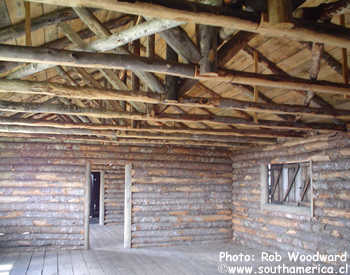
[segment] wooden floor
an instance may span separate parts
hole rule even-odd
[[[91,241],[91,249],[87,251],[82,250],[64,251],[52,251],[48,250],[27,252],[22,252],[0,253],[0,275],[11,274],[80,274],[143,274],[161,275],[172,274],[219,274],[218,267],[219,251],[232,251],[233,243],[221,243],[167,248],[123,249],[123,242],[122,227],[114,225],[104,226],[100,226],[94,223],[91,227],[90,239]]]

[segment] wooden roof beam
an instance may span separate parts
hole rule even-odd
[[[0,79],[0,93],[6,93],[10,92],[52,96],[71,99],[102,100],[120,100],[156,104],[172,105],[182,107],[215,108],[227,109],[244,111],[270,113],[282,114],[307,115],[316,117],[333,118],[337,117],[342,118],[346,118],[350,117],[350,110],[340,110],[334,109],[330,110],[322,108],[315,108],[298,105],[254,102],[238,100],[234,99],[217,97],[213,98],[183,98],[178,101],[174,100],[168,100],[158,95],[136,90],[132,91],[128,90],[112,90],[97,88],[69,86],[55,83]]]
[[[260,24],[259,17],[254,20],[246,19],[242,17],[221,15],[204,11],[198,12],[169,7],[164,5],[140,2],[125,2],[110,0],[102,0],[98,1],[92,0],[82,0],[78,2],[69,0],[29,0],[40,3],[74,7],[79,6],[104,9],[119,12],[151,17],[162,18],[173,20],[177,20],[181,17],[181,21],[214,26],[233,28],[275,37],[283,37],[298,41],[302,40],[316,42],[336,46],[343,48],[350,48],[350,39],[349,30],[332,24],[325,25],[323,23],[295,21],[293,28],[281,28],[267,24]],[[171,3],[167,3],[169,6]]]
[[[237,150],[246,148],[251,148],[252,144],[247,144],[243,146],[237,143],[224,143],[208,141],[181,140],[165,140],[153,139],[131,138],[122,138],[114,139],[101,137],[83,136],[79,135],[49,134],[38,134],[18,133],[0,132],[0,137],[10,137],[11,139],[16,138],[24,138],[34,140],[39,140],[41,141],[50,140],[54,137],[55,140],[82,142],[94,143],[98,143],[118,145],[126,144],[131,145],[173,145],[188,146],[192,147],[196,146],[208,148],[215,148]],[[190,163],[186,166],[190,168]]]
[[[130,131],[122,131],[124,132],[109,130],[102,130],[80,129],[75,128],[71,129],[66,129],[50,127],[36,127],[28,126],[0,125],[0,132],[17,133],[42,134],[77,135],[95,136],[113,138],[111,139],[126,138],[158,139],[167,140],[192,140],[199,141],[224,143],[230,145],[236,144],[239,145],[247,145],[252,143],[257,144],[273,144],[277,142],[277,139],[273,138],[242,137],[229,137],[213,135],[204,135],[182,134],[163,134],[159,133],[155,134],[144,132],[136,131],[138,132]]]
[[[99,118],[117,118],[148,121],[171,122],[196,122],[211,123],[221,125],[231,125],[255,127],[262,127],[278,129],[316,130],[329,131],[345,131],[345,126],[323,123],[308,123],[296,122],[259,120],[259,123],[246,119],[227,116],[197,115],[192,115],[164,114],[151,116],[144,114],[129,112],[120,112],[107,110],[105,109],[81,108],[74,106],[70,106],[51,104],[25,103],[5,101],[0,101],[0,111],[12,112],[37,113],[50,113],[70,115],[78,115]]]
[[[114,29],[118,27],[122,26],[126,24],[132,20],[133,16],[125,15],[118,18],[110,20],[102,24],[108,29]],[[66,48],[71,46],[71,42],[66,36],[53,41],[51,41],[42,45],[44,47],[60,49]],[[21,65],[26,65],[25,63],[7,62],[2,62],[0,65],[0,73],[3,74],[12,70]],[[87,39],[93,37],[95,34],[88,29],[84,29],[76,33],[83,39]],[[72,13],[77,17],[73,11],[69,8],[63,10],[68,10]],[[1,29],[0,31],[0,43],[1,41]],[[32,24],[36,19],[35,17],[32,21]],[[55,16],[52,21],[55,22]],[[37,29],[45,27],[44,25]],[[11,29],[7,30],[11,33]],[[31,29],[34,29],[34,24]],[[15,38],[17,33],[14,33]],[[58,21],[59,24],[62,21]],[[65,14],[64,12],[62,16]]]
[[[42,63],[49,66],[62,65],[77,67],[119,69],[129,69],[137,71],[147,71],[157,73],[167,74],[200,80],[212,80],[222,82],[278,88],[301,90],[309,90],[314,92],[344,95],[350,95],[350,85],[326,81],[309,80],[283,75],[283,76],[259,74],[247,72],[220,69],[217,76],[195,76],[195,65],[175,63],[170,63],[163,60],[149,59],[144,57],[140,57],[100,53],[94,53],[51,49],[6,45],[0,45],[0,60],[20,62],[25,62]]]
[[[95,51],[107,51],[115,49],[139,38],[153,34],[179,25],[183,23],[169,20],[159,19],[160,20],[155,19],[138,25],[120,32],[114,34],[107,38],[99,39],[94,41],[87,45],[88,50]],[[22,78],[53,67],[57,64],[47,64],[40,62],[35,62],[38,64],[30,64],[25,66],[14,72],[6,76],[10,79]],[[165,90],[161,90],[161,87],[158,87],[158,92],[162,93]],[[15,61],[13,60],[7,60],[10,61]]]
[[[101,130],[140,131],[154,133],[167,133],[174,134],[178,133],[200,135],[211,135],[231,137],[243,136],[260,137],[275,137],[273,138],[282,137],[304,137],[304,132],[286,131],[280,131],[268,129],[256,129],[258,130],[250,129],[207,129],[187,127],[170,127],[164,126],[158,127],[142,125],[138,128],[133,129],[129,126],[110,124],[95,124],[87,123],[87,124],[49,121],[45,120],[29,119],[20,119],[16,118],[0,117],[0,125],[16,125],[21,126],[44,127],[50,127],[66,129],[80,129]]]

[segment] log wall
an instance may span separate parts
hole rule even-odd
[[[195,151],[179,156],[167,154],[169,160],[161,165],[157,162],[149,163],[149,167],[133,165],[132,176],[132,224],[131,247],[155,246],[167,246],[192,242],[204,242],[230,240],[232,236],[231,209],[232,175],[231,160],[220,152],[210,152],[211,156],[202,157]]]
[[[124,165],[131,162],[135,171],[134,177],[140,184],[134,198],[135,228],[139,226],[140,233],[135,233],[134,247],[146,235],[153,240],[144,245],[158,245],[165,244],[165,237],[170,231],[173,244],[188,240],[199,241],[228,238],[232,237],[231,224],[231,179],[228,175],[232,173],[230,152],[222,150],[203,150],[168,146],[154,147],[101,145],[51,141],[38,139],[30,142],[23,139],[9,140],[3,137],[0,141],[0,234],[0,247],[20,247],[47,246],[69,248],[82,247],[84,233],[83,220],[85,172],[85,162],[90,161],[92,171],[105,171],[105,223],[123,222]],[[159,226],[154,235],[148,236],[151,226]],[[156,182],[140,183],[139,178],[152,179]],[[160,223],[150,221],[161,217]],[[33,199],[42,199],[34,204]]]
[[[275,146],[269,146],[260,150],[250,150],[241,152],[233,156],[233,220],[233,239],[244,245],[252,247],[264,247],[265,252],[268,248],[272,252],[278,250],[286,252],[296,250],[305,253],[314,253],[318,251],[330,254],[342,252],[349,250],[350,230],[350,139],[345,135],[315,137],[301,142],[291,142]],[[260,164],[266,165],[270,162],[301,161],[303,160],[312,160],[314,208],[314,217],[310,220],[310,216],[305,216],[269,210],[262,210],[260,206]]]

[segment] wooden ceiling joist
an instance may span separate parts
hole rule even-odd
[[[120,112],[103,109],[81,108],[74,106],[70,106],[51,104],[25,103],[20,102],[0,101],[0,111],[11,112],[36,113],[51,113],[69,115],[77,115],[98,118],[116,118],[147,121],[170,122],[196,122],[211,123],[219,125],[232,125],[254,127],[262,127],[278,129],[316,130],[331,131],[345,131],[344,126],[325,123],[311,123],[295,122],[281,121],[259,120],[259,124],[250,120],[228,116],[196,115],[163,114],[151,116],[144,114],[129,112]]]
[[[193,128],[182,126],[184,127],[169,127],[161,126],[163,127],[147,126],[143,125],[137,128],[132,128],[129,126],[125,126],[113,124],[93,124],[89,123],[87,124],[77,123],[61,122],[33,119],[20,119],[16,118],[0,117],[0,125],[16,125],[20,126],[43,127],[51,127],[65,129],[79,129],[102,130],[139,131],[155,133],[167,133],[174,134],[178,133],[200,135],[211,135],[231,137],[243,136],[254,137],[270,137],[274,138],[283,137],[292,137],[296,138],[300,137],[304,137],[304,133],[292,131],[280,131],[268,129],[256,129],[258,130],[250,129],[211,129]]]
[[[110,0],[102,0],[98,1],[92,0],[82,0],[78,2],[67,0],[30,0],[28,1],[63,6],[78,7],[78,6],[103,9],[130,14],[175,20],[179,20],[186,22],[222,27],[233,28],[250,32],[254,32],[273,37],[285,37],[293,40],[302,41],[300,40],[317,42],[344,48],[350,48],[350,39],[349,30],[335,25],[311,22],[296,21],[291,28],[282,28],[267,24],[261,24],[258,18],[251,20],[242,17],[221,15],[207,12],[198,12],[168,7],[164,5],[139,2],[125,2]]]
[[[111,139],[107,138],[99,137],[72,135],[39,134],[17,133],[4,133],[0,132],[0,136],[8,138],[24,138],[27,140],[29,139],[33,141],[43,141],[52,140],[66,142],[72,142],[91,143],[93,144],[98,143],[118,145],[159,145],[176,145],[192,147],[197,146],[201,148],[216,148],[224,149],[237,150],[247,148],[251,148],[252,144],[247,145],[243,146],[239,144],[235,143],[225,143],[206,141],[182,140],[171,140],[153,139],[131,138],[125,138]]]
[[[277,140],[273,138],[240,137],[229,137],[213,135],[204,135],[182,134],[162,134],[158,133],[156,134],[144,132],[134,132],[130,131],[124,132],[118,132],[110,130],[101,130],[79,129],[65,129],[49,127],[16,126],[10,125],[0,125],[0,132],[13,133],[42,134],[65,135],[71,135],[76,136],[76,135],[104,137],[113,139],[124,138],[150,139],[173,140],[192,140],[202,142],[211,142],[222,143],[222,145],[230,146],[235,145],[247,145],[251,143],[258,144],[271,144],[276,143]]]
[[[306,107],[299,105],[253,102],[219,97],[211,98],[183,98],[179,100],[168,100],[154,93],[149,93],[138,90],[114,90],[102,89],[102,85],[98,88],[70,86],[55,83],[0,79],[0,93],[6,93],[10,92],[19,93],[40,95],[44,95],[74,99],[99,100],[119,100],[145,103],[169,105],[184,107],[211,108],[218,108],[244,111],[257,112],[281,114],[304,115],[325,118],[350,118],[350,110],[343,110]],[[89,75],[83,69],[84,75]]]

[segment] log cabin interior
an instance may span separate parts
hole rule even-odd
[[[319,269],[312,274],[336,274],[320,268],[333,268],[350,275],[350,141],[348,131],[350,116],[349,54],[350,48],[350,0],[105,0],[0,0],[0,274],[233,274],[233,267],[249,268],[236,274],[250,274],[249,265],[260,274],[280,274],[263,268],[284,264],[289,268],[294,266],[289,257],[292,251],[305,255],[327,255],[326,259],[302,263]],[[286,269],[281,274],[298,274]],[[339,260],[331,261],[336,254]]]

